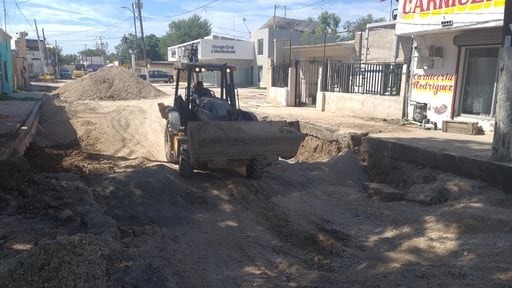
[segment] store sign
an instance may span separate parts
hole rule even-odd
[[[505,0],[406,0],[402,2],[401,10],[402,14],[401,19],[413,19],[417,17],[439,16],[445,14],[452,14],[456,13],[477,11],[484,10],[496,7],[504,7],[505,3]]]
[[[220,45],[214,44],[212,45],[211,46],[211,53],[214,54],[235,54],[236,52],[235,46],[233,45]]]
[[[428,118],[441,124],[442,120],[450,117],[452,101],[454,94],[456,82],[456,74],[448,73],[434,73],[426,74],[422,73],[422,70],[418,70],[413,74],[411,86],[412,87],[411,100],[423,103],[427,103],[428,107],[427,114]]]
[[[434,97],[436,97],[440,94],[448,94],[452,95],[454,91],[455,79],[456,78],[455,74],[424,74],[414,73],[413,78],[412,84],[413,90],[420,92],[425,92],[430,94]]]
[[[200,58],[205,59],[229,59],[250,60],[254,59],[254,51],[253,42],[249,41],[225,40],[221,39],[202,39],[200,44],[199,49]]]
[[[452,27],[466,27],[470,22],[472,28],[479,27],[488,27],[502,25],[505,4],[505,0],[400,0],[398,8],[397,34],[399,34],[440,29],[447,26]]]

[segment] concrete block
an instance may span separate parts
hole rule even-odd
[[[405,198],[406,200],[423,204],[430,205],[438,204],[444,202],[448,201],[448,194],[446,190],[440,185],[436,183],[432,183],[428,184],[415,184],[410,187]]]

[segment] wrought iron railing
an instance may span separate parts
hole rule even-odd
[[[358,93],[363,94],[390,96],[399,96],[401,86],[403,65],[391,63],[373,64],[348,63],[336,62],[332,61],[328,63],[328,72],[325,76],[325,86],[322,84],[322,90],[329,92]]]

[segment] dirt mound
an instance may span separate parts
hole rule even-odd
[[[101,237],[90,235],[79,234],[72,236],[61,236],[54,239],[45,239],[32,248],[0,266],[0,271],[4,272],[0,278],[0,284],[5,287],[112,287],[113,285],[109,276],[113,273],[115,254],[120,248],[117,242],[108,237]]]
[[[156,88],[149,83],[141,79],[137,75],[126,69],[121,67],[104,67],[96,71],[76,80],[68,83],[56,90],[53,94],[58,96],[63,99],[68,100],[126,100],[151,99],[161,97],[166,95],[164,92]]]

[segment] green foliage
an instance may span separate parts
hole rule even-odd
[[[59,58],[59,63],[61,66],[64,65],[69,65],[77,62],[78,58],[78,56],[74,54],[66,54],[68,55],[63,55],[60,57]]]
[[[139,44],[140,42],[141,44],[141,39],[136,39],[135,34],[129,33],[128,35],[124,35],[121,39],[119,44],[115,47],[116,53],[118,56],[118,60],[120,65],[127,63],[130,63],[131,59],[131,54],[134,50],[135,51],[137,55],[139,50],[140,50],[140,57],[135,56],[139,59],[142,59],[142,48],[138,50]]]
[[[368,15],[359,18],[354,21],[347,21],[343,24],[343,28],[346,32],[347,30],[347,35],[341,39],[344,41],[354,40],[355,36],[355,32],[361,31],[365,30],[367,25],[373,23],[383,22],[387,19],[383,17],[378,18],[374,18],[372,14],[368,14]]]
[[[122,37],[119,45],[115,46],[116,53],[117,53],[120,64],[130,63],[131,59],[131,54],[134,50],[138,60],[144,59],[142,41],[140,37],[136,38],[134,34],[128,33],[130,34],[125,35]],[[146,54],[147,58],[153,61],[161,61],[165,58],[160,54],[159,45],[160,40],[155,34],[151,34],[144,37],[146,45]]]
[[[156,35],[152,34],[149,35],[145,37],[146,49],[147,58],[152,60],[153,61],[160,61],[164,60],[164,56],[163,58],[162,55],[159,50],[159,46],[160,40]]]
[[[334,13],[330,13],[324,10],[317,18],[317,24],[314,30],[310,32],[306,32],[301,39],[304,44],[318,44],[326,42],[336,42],[339,38],[337,34],[341,19],[339,16]],[[308,20],[313,21],[312,18],[308,18]]]
[[[105,51],[101,49],[97,48],[98,49],[88,49],[80,51],[79,54],[85,57],[100,57],[105,55]]]
[[[180,20],[174,21],[169,24],[169,29],[167,33],[160,38],[159,46],[161,55],[167,55],[167,48],[173,46],[209,36],[211,33],[211,25],[209,21],[205,19],[201,19],[201,17],[197,15],[194,15],[185,20]]]

